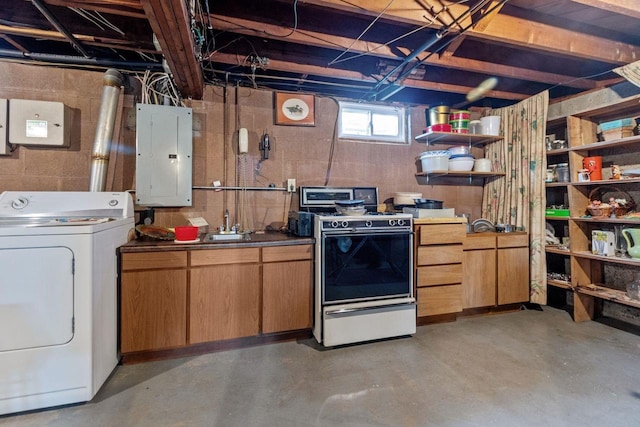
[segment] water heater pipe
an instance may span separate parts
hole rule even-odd
[[[96,192],[104,191],[109,159],[109,155],[114,128],[121,87],[123,84],[123,77],[116,69],[108,69],[104,76],[103,83],[104,83],[100,108],[94,141],[91,165],[90,184],[89,191]]]

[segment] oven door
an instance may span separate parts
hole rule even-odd
[[[321,294],[323,304],[332,304],[393,298],[413,297],[413,233],[409,230],[391,230],[389,231],[334,232],[324,232],[321,241]]]

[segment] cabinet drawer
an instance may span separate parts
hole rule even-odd
[[[441,286],[433,287],[419,288],[417,295],[417,316],[419,317],[443,314],[456,313],[462,311],[462,285],[457,284],[455,285]]]
[[[416,284],[418,287],[461,283],[463,279],[463,264],[459,263],[460,264],[452,264],[435,266],[421,267],[417,268],[417,273]]]
[[[225,248],[223,249],[199,250],[191,251],[191,266],[217,265],[245,263],[257,263],[260,259],[260,248]]]
[[[419,244],[422,245],[459,243],[463,243],[466,235],[466,224],[435,224],[433,225],[421,225],[419,232]]]
[[[145,252],[137,253],[123,253],[121,256],[121,269],[124,271],[131,270],[154,269],[174,268],[187,267],[187,251],[182,251]]]
[[[428,246],[421,246],[417,248],[417,265],[434,265],[454,263],[458,263],[462,262],[463,256],[463,246],[458,244],[456,245]]]
[[[515,234],[511,235],[499,235],[497,241],[498,248],[519,247],[528,246],[529,244],[528,234]]]
[[[495,235],[470,234],[471,235],[467,235],[464,244],[464,250],[490,249],[496,248],[496,239]]]
[[[266,247],[262,248],[262,258],[263,262],[276,262],[281,261],[304,260],[312,259],[313,253],[313,245],[290,245],[288,246],[280,246]]]

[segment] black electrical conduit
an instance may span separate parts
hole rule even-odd
[[[454,22],[447,26],[441,29],[435,34],[428,38],[427,41],[417,48],[398,65],[381,79],[371,91],[375,91],[396,72],[440,40],[444,35],[448,33],[452,25],[460,20],[464,14],[460,17],[456,18]],[[398,82],[409,76],[411,72],[423,63],[426,59],[448,46],[455,38],[444,44],[439,48],[414,64],[398,76],[395,81],[373,95],[375,97],[383,95],[379,100],[386,100],[404,87],[398,85]],[[488,11],[480,20],[489,15],[494,10],[509,0],[502,0]],[[461,30],[458,36],[463,34],[474,25],[478,22],[469,25]],[[489,2],[485,1],[478,6],[481,7]]]
[[[6,49],[0,49],[0,58],[4,57],[20,59],[28,59],[55,64],[61,64],[92,65],[104,67],[114,67],[124,69],[139,69],[162,70],[162,65],[159,61],[158,63],[148,62],[118,61],[106,59],[88,58],[76,56],[41,53],[25,53],[18,51]]]
[[[69,30],[66,29],[66,28],[40,0],[31,0],[32,3],[51,24],[62,34],[67,38],[74,48],[86,58],[91,58],[92,56],[86,51],[82,45]]]

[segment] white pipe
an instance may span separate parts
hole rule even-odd
[[[104,85],[103,89],[100,109],[94,141],[91,165],[90,186],[89,191],[96,192],[104,191],[108,167],[109,155],[114,128],[121,87],[123,84],[123,77],[116,69],[108,69],[105,74],[103,81]]]

